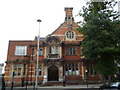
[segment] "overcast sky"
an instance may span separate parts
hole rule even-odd
[[[84,5],[85,5],[86,1],[90,1],[88,0],[0,0],[0,63],[4,63],[6,61],[7,55],[8,46],[9,40],[33,40],[35,36],[39,35],[38,34],[39,25],[37,21],[37,19],[41,19],[42,21],[40,24],[40,36],[43,37],[48,36],[46,35],[50,34],[60,26],[60,24],[64,22],[65,15],[64,8],[67,7],[73,7],[73,15],[74,17],[76,22],[81,20],[82,19],[78,16],[77,15]]]
[[[38,33],[39,25],[37,21],[37,19],[41,19],[42,21],[40,25],[40,35],[41,37],[45,37],[46,35],[50,34],[59,27],[60,24],[64,22],[65,15],[64,8],[67,7],[73,7],[73,13],[76,21],[80,21],[78,20],[81,18],[76,16],[80,10],[83,5],[85,5],[86,0],[0,0],[0,63],[2,63],[6,61],[7,56],[8,44],[9,40],[33,40],[36,35],[37,37]]]

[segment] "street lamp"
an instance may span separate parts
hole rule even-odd
[[[86,69],[85,71],[86,75],[86,79],[87,87],[88,89],[88,70]]]
[[[41,20],[39,19],[36,21],[39,22],[39,30],[37,42],[37,59],[36,72],[36,90],[38,87],[38,70],[39,58],[39,47],[40,35],[40,24]]]
[[[32,81],[32,66],[33,58],[34,50],[34,46],[32,49],[32,56],[31,67],[31,86],[33,84]]]

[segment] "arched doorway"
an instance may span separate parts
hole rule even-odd
[[[54,65],[53,65],[49,67],[48,70],[48,81],[58,81],[58,67],[57,67]]]

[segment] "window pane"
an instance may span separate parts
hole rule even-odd
[[[18,76],[22,75],[21,74],[21,70],[22,69],[18,70]]]
[[[76,71],[76,75],[79,75],[79,71],[77,69]]]
[[[73,67],[73,75],[76,75],[75,69]]]
[[[74,36],[74,33],[72,31],[71,34],[71,40]]]
[[[69,75],[72,75],[72,70],[70,68],[69,73]]]
[[[38,74],[41,75],[42,75],[42,64],[40,62],[39,66],[39,70]]]
[[[68,75],[68,69],[66,68],[65,74]]]
[[[76,48],[73,48],[73,55],[76,55]]]
[[[51,47],[51,49],[52,53],[50,54],[55,54],[55,46]]]
[[[28,46],[16,46],[15,53],[15,55],[26,55],[27,47]]]
[[[68,31],[66,35],[67,37],[68,39],[69,37],[69,33]]]
[[[58,54],[58,47],[56,47],[56,54]]]
[[[16,64],[15,66],[14,64],[14,68],[15,76],[20,76],[21,74],[22,64]]]
[[[17,73],[16,70],[14,74],[16,77]]]
[[[72,48],[70,48],[70,54],[68,55],[72,55]]]
[[[78,64],[74,63],[67,63],[66,65],[65,74],[68,75],[79,75]]]
[[[28,65],[24,64],[23,76],[24,74],[25,76],[27,72],[26,71],[27,66],[26,68],[26,66]]]
[[[39,75],[43,74],[41,73],[43,72],[39,71]]]
[[[41,47],[39,53],[40,56],[43,55],[43,49]]]
[[[89,74],[91,75],[95,75],[96,73],[94,69],[94,66],[92,65],[90,65],[88,69]]]
[[[69,48],[66,48],[66,55],[69,55]]]
[[[73,39],[74,37],[75,36],[73,31],[69,31],[66,33],[66,37],[70,39]]]
[[[19,70],[20,69],[22,68],[22,64],[19,64],[17,65]]]
[[[69,47],[71,48],[66,48],[66,55],[76,55],[77,54],[76,49],[77,48],[75,48]]]
[[[18,69],[17,68],[17,65],[14,65],[14,70]]]

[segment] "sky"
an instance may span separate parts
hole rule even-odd
[[[80,21],[83,19],[79,16],[78,15],[79,11],[82,10],[82,7],[85,6],[86,1],[90,1],[88,0],[0,0],[0,63],[4,63],[6,61],[7,57],[7,53],[9,40],[34,40],[34,37],[38,35],[39,27],[39,23],[36,21],[39,19],[43,20],[42,21],[40,24],[40,37],[44,37],[51,33],[55,30],[64,22],[65,16],[64,8],[67,7],[73,7],[73,14],[75,21],[76,22]]]
[[[37,19],[41,19],[42,21],[40,24],[40,37],[44,37],[50,34],[60,26],[60,24],[64,22],[65,15],[64,8],[67,7],[73,7],[73,15],[75,18],[75,22],[80,21],[81,17],[77,16],[83,5],[85,5],[86,0],[0,0],[0,63],[4,63],[6,61],[7,57],[7,53],[9,40],[34,40],[34,37],[38,35],[39,28],[39,24],[37,21]]]

